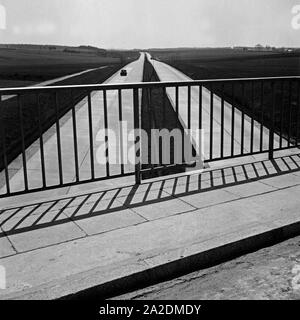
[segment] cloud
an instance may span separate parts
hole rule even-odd
[[[18,25],[13,26],[13,31],[14,35],[23,36],[32,36],[37,35],[46,36],[51,35],[55,33],[57,29],[55,24],[49,21],[45,21],[43,22],[31,23],[27,23],[23,25],[22,26]]]

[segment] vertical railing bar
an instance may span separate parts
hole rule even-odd
[[[147,103],[148,101],[148,107],[150,127],[150,138],[151,136],[151,130],[154,129],[155,125],[155,120],[153,119],[152,102],[152,88],[148,88],[147,95],[148,93],[148,98]],[[152,153],[153,155],[155,154],[156,156],[157,149],[156,151],[156,146],[152,144],[151,137],[149,142],[150,150],[150,154],[147,156],[150,158],[151,170],[153,171],[155,167],[154,162],[152,162]],[[152,129],[152,125],[153,127]]]
[[[166,129],[166,88],[162,88],[163,94],[163,120],[162,129]],[[163,166],[163,152],[164,152],[162,148],[162,142],[160,138],[159,147],[159,155],[160,161],[159,161],[161,166]]]
[[[185,129],[183,128],[181,129],[182,133],[182,148],[181,153],[182,163],[183,165],[186,161],[185,156]],[[179,88],[177,85],[175,88],[175,107],[178,120],[179,118]]]
[[[232,111],[231,128],[231,155],[233,158],[234,154],[234,145],[235,127],[235,109],[234,102],[235,96],[234,98],[235,90],[235,84],[236,83],[232,82]]]
[[[187,115],[188,119],[187,128],[187,133],[189,141],[190,144],[192,139],[191,122],[191,87],[189,84],[187,87],[187,108],[188,110]],[[194,151],[195,150],[191,151],[194,152]],[[188,160],[189,162],[190,160],[190,159]],[[184,159],[186,160],[188,159]]]
[[[281,96],[280,113],[280,150],[283,146],[283,119],[284,103],[284,82],[282,79],[281,84]]]
[[[166,99],[167,97],[166,88],[161,89],[163,90],[163,128],[166,128]]]
[[[149,132],[151,138],[152,127],[154,124],[152,112],[152,88],[146,88],[147,96],[147,104],[148,108],[147,109],[149,117]],[[148,159],[151,166],[151,170],[153,171],[155,166],[154,165],[154,160],[152,163],[152,155],[156,154],[155,145],[152,145],[152,140],[150,137],[149,142],[149,146],[150,154],[148,154]]]
[[[185,150],[186,136],[186,132],[184,128],[182,128],[182,164],[185,164],[187,161],[187,159],[185,159]],[[189,143],[188,140],[187,143]]]
[[[136,183],[137,185],[141,184],[141,150],[140,123],[140,118],[139,97],[139,89],[135,88],[133,90],[134,113],[134,117],[135,147],[135,177]]]
[[[210,90],[210,160],[214,159],[213,158],[213,118],[214,114],[213,109],[214,100],[213,85],[211,85]]]
[[[23,170],[24,177],[24,181],[25,191],[28,191],[28,181],[27,166],[26,159],[25,140],[24,134],[23,115],[23,108],[20,95],[19,94],[17,99],[18,101],[19,114],[20,122],[21,137],[22,151]]]
[[[269,158],[271,161],[274,157],[274,120],[275,110],[275,85],[273,81],[272,80],[271,87],[272,102],[271,111],[271,123],[269,131]]]
[[[78,150],[78,146],[77,129],[76,112],[75,107],[74,94],[72,89],[71,91],[71,95],[72,113],[72,119],[73,133],[74,151],[75,166],[76,182],[79,182],[80,177],[79,176],[79,167]]]
[[[224,110],[225,106],[224,95],[224,84],[222,84],[221,91],[222,91],[221,98],[221,133],[220,150],[220,155],[222,159],[224,156]]]
[[[191,86],[188,86],[188,129],[191,129]]]
[[[294,145],[298,146],[298,133],[299,117],[299,107],[298,109],[299,105],[298,104],[300,92],[296,89],[299,89],[297,85],[299,83],[295,82],[295,88],[297,93],[295,97],[296,101],[296,116],[295,114],[296,121],[295,128],[296,126],[295,131],[295,141]]]
[[[63,185],[63,179],[62,160],[61,145],[60,126],[60,119],[58,97],[57,91],[55,91],[55,101],[56,119],[56,126],[57,144],[58,157],[59,175],[60,185]]]
[[[296,134],[296,144],[298,148],[299,144],[298,142],[299,140],[300,127],[299,129],[300,120],[299,122],[300,111],[299,108],[300,110],[300,82],[298,79],[298,103],[297,107],[298,113],[297,121]]]
[[[106,154],[106,171],[107,177],[110,177],[109,157],[109,148],[108,131],[108,118],[107,101],[107,94],[106,90],[103,90],[103,96],[104,114],[104,118],[105,136]]]
[[[201,86],[199,86],[199,129],[202,129],[202,115],[203,101],[202,103],[203,95],[203,87]]]
[[[242,82],[242,98],[241,115],[241,155],[244,155],[244,143],[245,119],[245,86],[245,82]]]
[[[0,118],[1,128],[1,132],[3,151],[3,160],[5,175],[6,187],[7,193],[9,196],[10,192],[10,183],[9,178],[8,163],[7,159],[6,140],[6,134],[4,117],[4,113],[2,103],[2,97],[0,94]]]
[[[37,100],[38,116],[39,134],[40,152],[41,164],[42,174],[42,178],[43,188],[46,188],[46,181],[45,164],[44,150],[43,133],[43,129],[41,117],[42,117],[41,111],[40,100],[40,96],[38,93],[36,96]]]
[[[177,85],[175,88],[175,105],[176,113],[178,116],[179,110],[179,88]]]
[[[93,131],[93,120],[92,109],[91,92],[88,92],[88,110],[89,128],[89,134],[90,152],[90,157],[91,175],[91,179],[94,180],[95,178],[95,174],[94,155],[94,150]]]
[[[199,154],[201,158],[201,161],[204,162],[205,160],[205,156],[206,155],[202,154],[203,147],[202,145],[204,142],[202,138],[203,137],[202,128],[202,113],[203,101],[202,103],[203,95],[203,88],[201,84],[199,87],[199,127],[200,131],[199,144]]]
[[[254,111],[255,113],[254,106],[255,103],[254,98],[254,81],[252,81],[251,84],[251,107],[252,111],[251,118],[251,130],[250,147],[250,153],[252,154],[254,151]]]
[[[177,85],[175,88],[175,108],[177,117],[179,120],[179,88]],[[185,133],[183,128],[182,130],[182,150],[181,154],[182,158],[182,164],[186,163],[185,162],[185,158],[184,160],[185,154],[184,156],[185,139]]]
[[[124,155],[123,142],[124,144],[123,137],[123,125],[122,120],[123,122],[122,105],[122,89],[118,89],[118,93],[119,111],[119,115],[120,133],[120,151],[121,169],[121,174],[123,175],[125,171],[124,168]]]
[[[292,82],[293,81],[289,80],[289,116],[288,133],[288,147],[292,146],[291,145],[291,135],[292,119],[292,97],[291,99],[292,91]]]
[[[260,152],[264,151],[263,150],[263,134],[264,118],[264,81],[262,81],[261,84],[261,117],[260,134]]]

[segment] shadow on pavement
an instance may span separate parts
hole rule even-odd
[[[300,171],[300,154],[277,158],[272,160],[259,161],[252,163],[238,165],[191,175],[183,174],[177,177],[162,178],[151,182],[146,182],[138,186],[132,186],[112,189],[110,190],[83,194],[79,196],[66,197],[55,201],[46,201],[18,207],[0,210],[0,238],[7,236],[44,228],[79,220],[88,219],[97,216],[110,214],[110,213],[161,202],[167,201],[188,195],[193,195],[212,191],[213,190],[239,185],[261,180],[268,178]]]

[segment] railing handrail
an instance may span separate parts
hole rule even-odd
[[[31,87],[7,88],[0,88],[0,95],[6,95],[19,94],[23,92],[26,93],[44,92],[60,90],[73,89],[84,89],[88,91],[107,90],[125,90],[129,89],[156,88],[176,87],[189,86],[199,86],[207,84],[211,84],[223,82],[254,81],[283,80],[295,80],[300,79],[300,76],[284,76],[280,77],[267,77],[245,78],[216,79],[196,80],[181,81],[159,82],[147,82],[131,83],[101,84],[77,85],[55,86]]]

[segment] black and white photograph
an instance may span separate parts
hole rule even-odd
[[[202,310],[215,312],[222,301],[300,300],[300,0],[0,0],[0,309],[10,300],[95,302],[86,319],[125,319],[158,316],[162,318],[200,318]]]

